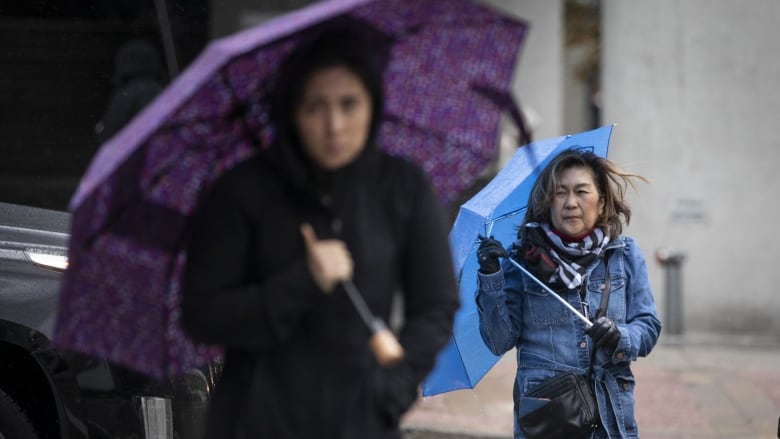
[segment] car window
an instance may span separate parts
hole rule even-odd
[[[64,210],[85,170],[101,143],[131,117],[201,51],[208,41],[207,0],[174,1],[134,0],[41,0],[37,1],[5,2],[0,7],[0,62],[4,68],[0,84],[0,128],[3,158],[0,162],[0,201]],[[160,56],[157,79],[129,85],[138,93],[137,99],[111,110],[112,98],[135,77],[150,78],[148,59],[142,50],[127,54],[123,61],[117,59],[123,48],[138,42],[149,44]],[[164,22],[157,7],[160,3],[166,5]]]

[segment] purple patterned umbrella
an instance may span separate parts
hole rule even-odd
[[[379,131],[381,147],[391,153],[409,157],[426,169],[442,202],[452,201],[462,193],[495,155],[501,111],[505,110],[509,87],[527,25],[469,0],[335,0],[321,2],[210,44],[197,60],[116,136],[102,146],[81,181],[69,207],[73,211],[68,269],[64,277],[54,342],[61,348],[92,354],[157,377],[177,375],[219,354],[218,348],[192,344],[179,327],[180,279],[185,260],[186,223],[198,206],[200,195],[226,170],[253,154],[256,145],[268,145],[274,134],[268,122],[267,89],[280,62],[303,39],[331,21],[347,19],[370,28],[392,45],[385,48],[387,61],[385,70],[386,114]]]

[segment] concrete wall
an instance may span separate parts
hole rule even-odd
[[[307,5],[314,2],[310,0],[265,0],[261,1],[251,0],[212,0],[210,8],[210,34],[212,38],[218,38],[262,22],[273,17]]]
[[[603,1],[603,122],[617,124],[609,155],[629,170],[637,171],[651,179],[652,185],[642,185],[639,195],[632,196],[634,218],[627,232],[637,238],[648,259],[652,283],[661,307],[664,301],[663,274],[652,253],[662,246],[681,251],[688,256],[683,266],[684,326],[689,333],[759,334],[780,340],[780,291],[777,285],[777,263],[780,234],[776,233],[779,209],[775,204],[780,187],[776,166],[780,157],[780,137],[776,132],[780,111],[780,3],[775,0],[662,0],[650,2]]]

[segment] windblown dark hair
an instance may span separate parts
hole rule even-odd
[[[270,120],[276,130],[278,140],[300,147],[295,127],[295,112],[301,102],[304,86],[314,73],[330,67],[343,66],[356,75],[365,86],[371,98],[372,112],[368,142],[373,143],[380,123],[384,105],[384,97],[381,74],[385,60],[380,49],[387,46],[377,33],[369,34],[368,28],[355,20],[348,21],[340,20],[323,27],[315,36],[297,47],[283,62],[279,67],[271,97]]]
[[[607,235],[614,238],[622,232],[623,224],[628,225],[631,217],[631,209],[625,197],[628,186],[636,189],[633,179],[637,179],[648,182],[645,178],[640,175],[624,171],[613,162],[609,160],[598,156],[590,151],[579,149],[569,149],[556,156],[541,172],[533,186],[528,200],[526,213],[523,224],[530,222],[542,222],[551,223],[551,216],[550,211],[561,174],[566,170],[577,166],[591,170],[600,198],[605,202],[603,211],[597,220],[596,226],[602,228]]]

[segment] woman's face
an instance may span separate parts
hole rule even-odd
[[[327,170],[336,170],[354,161],[364,149],[369,133],[372,114],[372,106],[370,94],[359,77],[343,66],[334,66],[315,71],[305,83],[301,101],[295,113],[296,127],[305,152],[321,168]]]
[[[559,176],[559,186],[555,188],[554,197],[551,207],[551,213],[552,225],[559,231],[571,237],[579,237],[594,228],[604,208],[604,203],[595,183],[592,171],[587,167],[576,166],[563,170]]]

